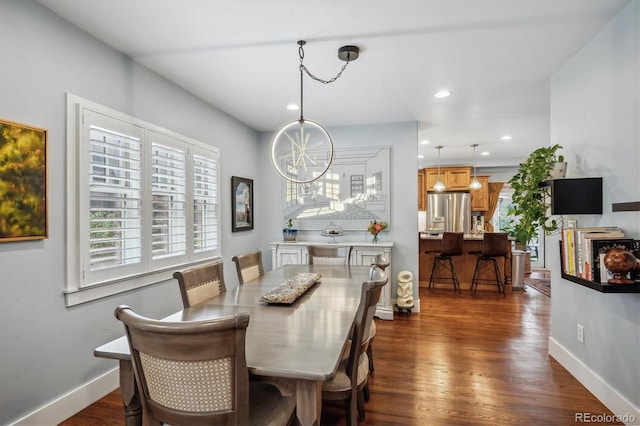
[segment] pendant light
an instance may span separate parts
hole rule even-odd
[[[437,179],[433,187],[435,191],[442,192],[445,188],[445,186],[440,177],[440,150],[444,147],[442,146],[438,146],[434,147],[438,150],[438,162],[437,167],[438,165],[437,174]]]
[[[470,188],[473,189],[480,189],[482,185],[481,184],[479,180],[478,182],[477,175],[477,171],[476,152],[476,148],[479,144],[472,144],[470,145],[473,149],[473,153],[474,171],[474,176],[472,181],[470,184]]]
[[[338,51],[338,58],[346,63],[336,76],[329,80],[323,80],[310,73],[303,63],[304,57],[304,46],[307,41],[301,40],[297,42],[300,62],[299,68],[300,78],[300,118],[283,126],[276,134],[273,140],[271,148],[271,155],[272,163],[277,172],[285,179],[294,183],[310,183],[322,177],[329,169],[333,160],[333,142],[327,130],[318,123],[304,118],[303,93],[303,78],[305,73],[314,80],[326,84],[332,83],[339,78],[349,63],[359,58],[359,48],[355,46],[343,46]]]

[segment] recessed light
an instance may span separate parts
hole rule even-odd
[[[418,159],[423,159],[424,157],[424,155],[420,154],[419,156],[418,154]]]
[[[505,135],[501,137],[501,140],[505,141],[513,139],[512,138],[512,136],[510,135]]]
[[[423,140],[419,143],[423,145],[429,144],[429,140]]]
[[[300,109],[299,105],[295,104],[288,104],[286,107],[286,109],[292,111],[296,111]]]
[[[491,153],[487,151],[483,151],[482,153],[481,151],[481,156],[489,156],[490,154]]]
[[[453,93],[449,90],[441,90],[434,94],[434,97],[439,98],[445,98],[451,95]]]

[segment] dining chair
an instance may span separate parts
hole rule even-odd
[[[367,354],[369,358],[369,368],[371,375],[375,371],[374,367],[372,343],[377,330],[375,319],[374,319],[371,324]],[[370,270],[370,279],[372,279],[372,275],[376,272],[375,271],[374,265],[385,271],[390,264],[390,259],[383,254],[378,254],[375,259]],[[366,400],[368,398],[368,388],[365,393]]]
[[[505,268],[507,265],[510,241],[509,243],[507,233],[485,233],[483,237],[483,244],[481,252],[468,252],[477,256],[476,264],[471,285],[472,294],[476,294],[478,283],[481,282],[495,283],[499,292],[506,298],[506,286],[501,274],[497,258],[502,257],[505,259]],[[495,278],[487,278],[483,273],[487,274],[491,273],[491,270]]]
[[[264,275],[264,270],[263,268],[261,250],[232,257],[232,261],[235,263],[239,282],[241,284],[258,279],[260,276]]]
[[[369,341],[367,337],[370,333],[370,329],[383,286],[387,284],[388,278],[386,272],[377,266],[373,266],[374,270],[371,275],[370,281],[365,281],[362,285],[360,301],[355,318],[351,337],[344,352],[343,357],[336,374],[331,380],[323,383],[322,398],[326,400],[344,400],[347,419],[347,425],[356,425],[358,418],[364,419],[365,415],[364,406],[364,389],[367,384],[369,370],[368,363],[367,349]]]
[[[348,266],[350,263],[350,257],[352,249],[352,246],[321,246],[311,245],[307,247],[308,253],[308,264],[325,265],[343,265]]]
[[[250,382],[245,353],[246,328],[249,322],[249,313],[240,313],[218,318],[198,321],[168,322],[147,318],[135,313],[125,304],[115,309],[115,315],[124,325],[130,349],[134,373],[141,401],[143,425],[155,426],[163,424],[286,425],[292,420],[295,407],[295,397],[283,397],[278,390],[267,384]]]
[[[186,308],[212,298],[226,291],[223,273],[223,265],[222,261],[212,263],[180,271],[174,272],[173,277],[178,280],[179,286],[184,308]]]

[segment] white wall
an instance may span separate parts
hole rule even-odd
[[[49,238],[43,241],[0,243],[0,264],[2,292],[0,305],[0,424],[7,424],[25,416],[117,366],[115,361],[98,359],[93,356],[94,348],[123,334],[123,326],[112,316],[116,306],[125,303],[145,315],[160,317],[179,310],[182,304],[175,280],[67,309],[64,302],[66,241],[65,216],[70,200],[66,197],[65,169],[74,165],[65,164],[65,92],[71,93],[196,139],[218,146],[221,150],[221,201],[223,228],[222,240],[226,281],[232,287],[238,282],[230,256],[259,247],[259,226],[253,231],[231,234],[230,179],[232,175],[258,179],[261,160],[257,153],[258,133],[142,67],[74,27],[34,1],[4,0],[0,3],[0,58],[0,117],[49,129],[48,181],[49,185]],[[47,425],[63,419],[47,418]]]
[[[568,163],[567,177],[603,177],[603,190],[604,206],[602,215],[577,215],[563,219],[578,219],[578,226],[621,226],[630,237],[640,239],[640,212],[612,213],[611,203],[640,201],[640,82],[640,2],[633,1],[589,43],[560,69],[551,79],[551,144],[560,143]],[[635,412],[636,422],[640,420],[640,294],[604,294],[562,279],[557,252],[558,237],[550,239],[548,258],[551,262],[553,295],[550,353],[617,414]],[[577,323],[584,326],[584,345],[578,342],[576,337]]]
[[[394,276],[390,277],[392,285],[392,299],[396,294],[396,277],[398,272],[408,270],[414,274],[414,298],[418,299],[418,236],[417,231],[418,221],[417,214],[417,122],[358,126],[350,126],[327,128],[336,149],[375,146],[389,146],[390,178],[390,201],[391,209],[390,230],[381,234],[383,241],[394,241],[392,254],[393,272]],[[270,146],[273,135],[269,133],[260,134],[261,154],[268,166],[264,170],[255,191],[263,205],[268,207],[256,222],[263,227],[262,250],[266,270],[272,269],[269,242],[282,241],[284,187],[283,181],[270,164]],[[345,231],[344,240],[369,242],[371,238],[364,228],[362,231]],[[298,240],[326,242],[326,238],[322,237],[318,231],[298,231]]]

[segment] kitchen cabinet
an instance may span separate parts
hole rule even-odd
[[[463,167],[440,167],[440,178],[445,186],[445,191],[468,190],[471,178],[471,166],[467,166]],[[436,182],[438,175],[438,168],[425,168],[426,177],[425,181],[426,191],[434,191],[433,187]]]
[[[489,176],[476,176],[481,185],[481,189],[470,189],[471,199],[471,211],[485,211],[489,210],[489,189],[488,191]]]
[[[422,211],[426,210],[426,174],[425,169],[419,169],[418,172],[418,210]]]

